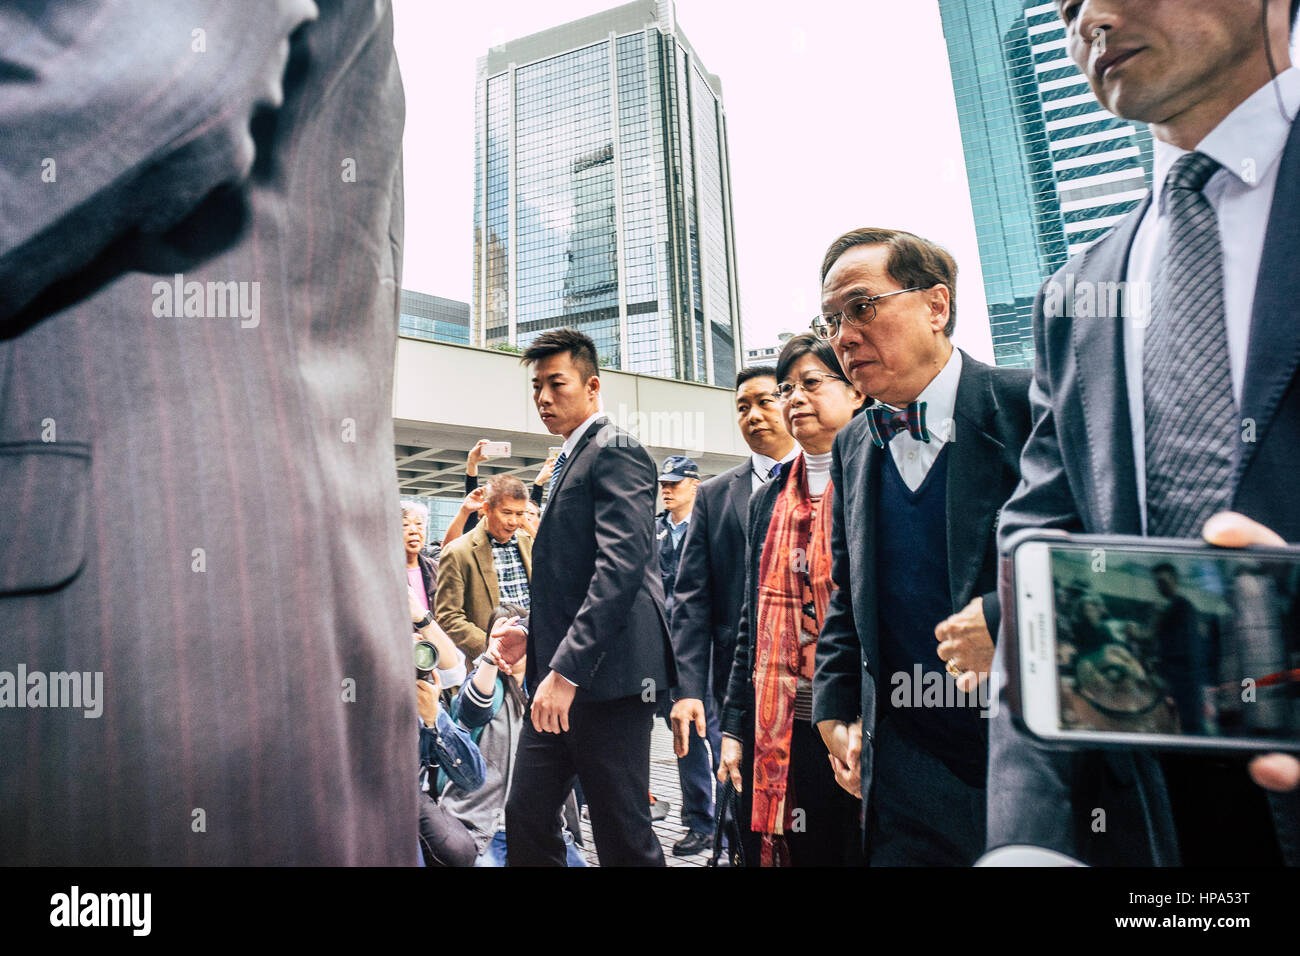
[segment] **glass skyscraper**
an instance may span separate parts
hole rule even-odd
[[[984,279],[995,358],[999,365],[1030,366],[1033,361],[1031,307],[1042,281],[1075,254],[1084,250],[1137,205],[1151,186],[1152,140],[1146,126],[1115,118],[1098,104],[1085,78],[1066,54],[1066,38],[1056,3],[1037,0],[939,0],[947,44]]]
[[[527,346],[538,333],[564,326],[577,327],[595,340],[602,365],[626,371],[731,386],[741,349],[725,115],[719,78],[708,73],[676,24],[671,1],[641,0],[496,47],[478,60],[474,269],[471,342],[481,346]]]
[[[468,303],[404,289],[401,293],[399,332],[403,335],[456,344],[470,344],[470,307]]]

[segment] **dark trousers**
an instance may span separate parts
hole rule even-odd
[[[986,790],[972,786],[953,774],[946,765],[907,736],[898,732],[895,724],[886,718],[877,727],[868,820],[868,857],[870,866],[970,866],[984,853],[986,838]]]
[[[574,700],[569,713],[569,731],[561,734],[537,733],[527,716],[516,754],[514,774],[506,806],[506,824],[510,866],[566,866],[565,845],[561,832],[560,810],[577,777],[581,779],[600,865],[664,866],[663,852],[652,827],[648,800],[650,735],[656,704],[634,696],[610,701],[588,702]]]
[[[715,788],[721,793],[715,776],[719,761],[721,736],[718,718],[712,692],[705,694],[706,738],[699,738],[693,725],[689,730],[689,748],[687,756],[677,758],[680,786],[682,794],[681,820],[690,831],[712,834],[714,824]],[[665,697],[657,711],[671,730],[670,712],[673,702]]]
[[[473,867],[478,853],[476,844],[469,831],[462,823],[438,805],[427,791],[421,791],[419,802],[419,839],[426,867]]]
[[[1167,789],[1182,865],[1186,867],[1277,867],[1284,863],[1266,792],[1253,783],[1248,774],[1245,757],[1221,757],[1202,754],[1164,753],[1159,758]]]
[[[785,834],[791,864],[797,867],[820,866],[858,866],[862,865],[860,817],[860,802],[836,783],[825,745],[815,727],[809,722],[796,719],[793,725],[788,783],[792,809],[804,811],[792,830]],[[753,744],[752,731],[744,746],[742,766],[743,784],[740,827],[747,867],[760,866],[762,835],[752,831]]]

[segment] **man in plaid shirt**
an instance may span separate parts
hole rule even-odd
[[[497,475],[487,482],[481,520],[472,530],[453,541],[442,554],[439,567],[434,613],[437,622],[472,663],[486,650],[488,629],[495,608],[500,605],[513,605],[526,611],[530,608],[531,563],[533,539],[523,527],[529,498],[523,483],[514,476]]]

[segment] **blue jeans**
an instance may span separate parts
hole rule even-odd
[[[475,860],[474,867],[505,867],[507,863],[507,842],[505,830],[498,830],[481,855]],[[563,833],[566,846],[566,865],[570,867],[586,867],[587,864],[575,844],[573,835],[566,828]]]

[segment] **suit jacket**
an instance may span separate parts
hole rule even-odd
[[[440,562],[435,601],[435,616],[439,625],[465,654],[470,663],[475,660],[486,650],[488,627],[494,610],[500,603],[498,584],[490,540],[485,526],[480,523],[474,530],[458,538],[447,547]],[[531,580],[533,539],[524,531],[517,531],[516,540],[524,568]]]
[[[682,548],[675,585],[671,628],[678,669],[678,698],[704,699],[710,684],[710,669],[717,661],[712,683],[713,693],[720,703],[725,695],[744,598],[746,529],[752,486],[752,463],[747,462],[699,484],[691,519]]]
[[[1084,320],[1044,313],[1045,290],[1125,279],[1130,248],[1149,199],[1089,249],[1065,265],[1041,290],[1035,305],[1036,368],[1030,394],[1035,424],[1022,461],[1023,482],[1003,511],[1001,541],[1023,528],[1053,528],[1086,533],[1141,534],[1123,355],[1123,296],[1112,315],[1107,297],[1097,296],[1100,316]],[[1032,742],[1003,706],[991,732],[990,777],[999,783],[989,796],[989,846],[1032,842],[1098,864],[1177,865],[1179,857],[1161,770],[1148,754],[1094,751],[1071,754],[1051,751]],[[1300,124],[1294,124],[1280,166],[1254,300],[1241,415],[1255,421],[1255,442],[1242,442],[1231,507],[1273,528],[1289,542],[1300,541],[1300,510],[1282,489],[1291,487],[1300,464],[1300,392],[1295,383],[1300,353],[1300,323],[1296,322],[1300,280],[1295,264],[1300,252]],[[1293,865],[1300,864],[1300,794],[1268,795],[1284,857]],[[1016,666],[1014,632],[1010,620],[1000,645],[998,667],[1008,673]],[[1105,833],[1091,829],[1094,807],[1107,807],[1108,821]],[[1004,600],[1012,599],[1008,567],[1002,574]],[[1014,703],[1012,688],[1003,679],[1004,701]]]
[[[887,453],[873,445],[866,417],[859,415],[835,437],[831,471],[833,486],[832,576],[837,585],[817,644],[814,683],[814,723],[833,718],[850,722],[862,717],[863,739],[861,774],[864,822],[867,814],[873,770],[873,741],[879,696],[888,690],[889,675],[881,672],[878,647],[875,500],[871,484],[876,456]],[[959,611],[976,596],[983,596],[986,625],[996,638],[1001,613],[994,589],[997,582],[996,530],[998,511],[1019,482],[1019,456],[1030,427],[1027,391],[1031,374],[1026,370],[990,367],[965,355],[956,397],[954,438],[947,452],[946,524],[951,612]]]
[[[393,451],[391,392],[400,282],[402,97],[388,4],[262,0],[93,1],[0,7],[0,440],[0,634],[5,670],[102,672],[102,717],[88,720],[72,709],[0,709],[0,845],[6,862],[54,864],[415,864],[417,840],[415,703]]]
[[[530,697],[552,668],[578,685],[576,700],[604,701],[650,692],[668,694],[676,677],[654,542],[654,516],[658,469],[635,438],[603,417],[591,423],[577,443],[553,489],[534,544],[526,680]]]

